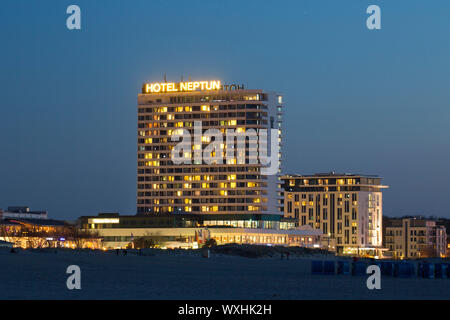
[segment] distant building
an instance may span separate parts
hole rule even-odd
[[[61,236],[56,236],[59,234],[67,234],[64,231],[67,225],[63,221],[47,219],[4,218],[0,223],[0,240],[7,241],[13,243],[15,247],[29,248],[56,247],[63,247],[67,243],[65,238]]]
[[[385,219],[385,230],[384,245],[388,250],[387,254],[399,259],[433,257],[445,257],[447,252],[447,236],[445,227],[437,225],[435,221],[422,219],[408,218],[402,219]]]
[[[282,177],[284,184],[284,216],[294,218],[298,227],[308,225],[313,229],[322,231],[331,241],[335,242],[337,252],[347,254],[354,254],[375,256],[381,254],[382,242],[382,189],[388,187],[381,184],[381,177],[353,174],[339,174],[332,172],[323,174],[303,175],[287,175]]]
[[[25,206],[9,206],[6,211],[4,211],[0,209],[0,219],[15,218],[36,219],[48,219],[48,215],[47,211],[31,211],[29,207]]]
[[[446,257],[450,257],[450,237],[447,236],[447,246]]]
[[[8,207],[7,211],[0,211],[1,218],[0,221],[0,241],[5,241],[11,243],[16,247],[27,248],[45,248],[47,247],[58,248],[62,247],[67,248],[100,248],[100,239],[93,236],[93,234],[84,234],[78,231],[75,226],[60,220],[48,219],[47,211],[31,211],[29,207]]]

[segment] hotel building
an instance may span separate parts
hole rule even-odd
[[[447,249],[447,236],[445,227],[437,225],[435,221],[411,218],[406,218],[402,219],[387,219],[385,222],[385,229],[384,246],[388,248],[387,254],[397,259],[433,257],[445,257]]]
[[[346,254],[375,255],[381,255],[382,237],[382,189],[388,187],[381,185],[381,177],[352,174],[338,174],[332,173],[308,175],[287,175],[282,177],[284,184],[284,213],[285,217],[293,218],[297,226],[309,225],[313,229],[321,230],[335,244],[337,252]]]
[[[252,163],[249,159],[252,152],[261,155],[261,148],[266,148],[274,143],[281,147],[282,129],[282,97],[278,94],[258,89],[244,89],[243,85],[223,85],[218,81],[198,81],[200,82],[161,83],[143,84],[142,93],[138,95],[137,170],[137,215],[184,214],[215,215],[215,221],[233,220],[233,216],[245,221],[258,220],[264,215],[282,215],[282,195],[280,175],[281,165],[281,151],[276,156],[276,165],[278,169],[275,174],[264,174],[263,168],[269,166],[260,162]],[[227,154],[231,145],[236,151],[239,146],[236,138],[232,144],[227,144],[225,139],[219,143],[220,147],[209,152],[207,156],[224,158],[222,162],[215,160],[211,163],[205,163],[204,158],[207,147],[214,139],[208,134],[207,129],[218,129],[223,136],[233,132],[246,134],[253,132],[259,134],[264,129],[268,129],[268,142],[260,141],[256,148],[248,139],[245,143],[245,150],[239,155],[245,157],[245,163],[237,161],[236,157],[228,159]],[[181,139],[173,137],[187,131],[192,138],[188,149],[183,149],[183,156],[186,161],[180,164],[172,161],[172,153]],[[275,141],[271,140],[270,129],[278,130]],[[201,137],[195,138],[198,127],[201,123]]]
[[[246,89],[241,85],[221,85],[219,81],[201,81],[199,82],[161,83],[143,84],[142,93],[138,95],[137,206],[137,215],[120,215],[116,213],[102,213],[97,216],[83,216],[78,219],[78,227],[85,231],[96,232],[102,239],[104,248],[121,248],[133,246],[136,239],[150,239],[156,241],[164,248],[194,248],[201,245],[208,239],[215,239],[219,245],[227,243],[296,246],[320,248],[328,247],[323,242],[322,232],[308,227],[296,228],[292,219],[284,218],[282,210],[281,165],[282,117],[283,101],[279,94],[258,89]]]

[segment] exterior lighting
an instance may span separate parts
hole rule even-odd
[[[89,222],[87,223],[94,224],[99,224],[106,223],[115,224],[120,222],[119,218],[92,218],[94,219],[89,219]]]
[[[186,82],[172,83],[174,82],[166,83],[149,83],[144,85],[143,92],[146,93],[156,93],[179,92],[185,92],[203,90],[220,90],[222,86],[220,81],[214,80],[216,81],[204,81]]]

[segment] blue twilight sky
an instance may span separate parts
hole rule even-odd
[[[3,0],[0,9],[0,209],[12,205],[27,205],[34,209],[48,210],[53,218],[68,219],[101,211],[135,212],[136,182],[136,143],[137,95],[144,81],[161,81],[165,72],[169,80],[178,81],[182,74],[198,80],[217,79],[227,82],[245,83],[248,87],[276,90],[284,94],[286,143],[284,147],[285,173],[351,172],[381,175],[390,187],[384,194],[384,211],[386,215],[416,214],[450,216],[448,201],[450,174],[449,162],[450,154],[450,2],[414,0],[402,1],[305,0],[285,1],[149,1],[83,1],[79,0],[29,1]],[[66,9],[71,3],[81,6],[82,31],[71,31],[66,28]],[[366,29],[366,9],[371,3],[381,6],[382,30]]]

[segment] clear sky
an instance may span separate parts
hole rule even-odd
[[[100,211],[136,213],[136,168],[137,96],[143,81],[161,81],[166,72],[168,80],[178,81],[182,75],[198,80],[218,79],[230,83],[245,83],[247,87],[274,90],[284,93],[286,142],[284,146],[285,173],[350,172],[381,175],[390,187],[384,194],[384,214],[393,216],[416,214],[450,216],[448,201],[450,174],[450,2],[446,0],[370,1],[332,0],[258,1],[242,0],[234,1],[90,1],[73,0],[35,1],[2,0],[0,13],[0,209],[12,205],[27,205],[36,210],[48,210],[51,218],[74,219],[81,215],[96,214]],[[67,30],[66,25],[66,9],[72,3],[81,7],[81,30]],[[368,30],[366,9],[371,3],[381,6],[381,30]]]

